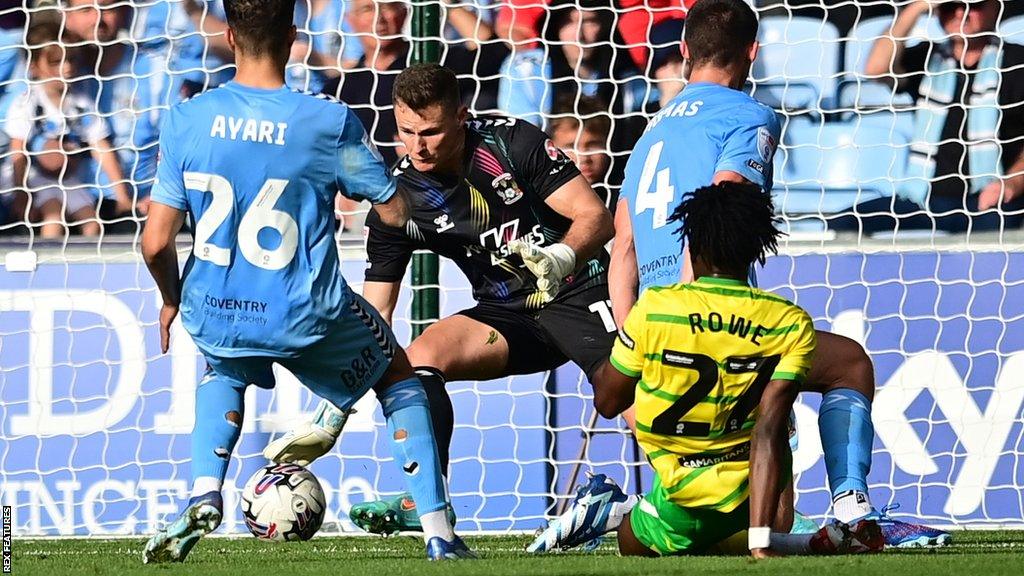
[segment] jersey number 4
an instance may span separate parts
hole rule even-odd
[[[648,210],[653,210],[652,223],[652,228],[657,229],[666,225],[669,213],[669,207],[672,203],[674,198],[674,188],[671,183],[669,168],[657,169],[664,145],[664,141],[657,141],[650,149],[644,162],[639,181],[635,209],[635,215],[639,215]]]
[[[668,408],[652,421],[651,433],[670,436],[705,437],[711,436],[711,424],[707,422],[681,420],[684,416],[713,391],[719,380],[719,366],[713,358],[703,355],[664,350],[662,354],[662,365],[691,370],[698,372],[697,382],[693,385]],[[724,435],[741,429],[747,418],[760,401],[762,394],[781,358],[778,354],[764,357],[738,358],[728,358],[725,363],[726,375],[756,373],[757,377],[736,401],[726,420]]]
[[[283,211],[275,210],[274,206],[289,182],[282,179],[268,179],[241,219],[237,232],[238,247],[245,259],[255,266],[269,270],[278,270],[284,268],[293,260],[298,244],[298,227],[294,219]],[[195,235],[193,252],[196,258],[221,266],[229,266],[231,257],[230,248],[218,246],[210,242],[210,238],[229,216],[234,205],[234,191],[229,181],[218,175],[194,172],[186,172],[183,177],[186,188],[212,194],[212,201],[195,226]],[[280,233],[280,243],[275,249],[267,249],[260,245],[258,237],[261,230],[271,228]]]

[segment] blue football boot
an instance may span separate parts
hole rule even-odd
[[[174,521],[149,539],[144,550],[143,563],[151,563],[182,562],[198,541],[204,536],[215,530],[221,522],[223,505],[221,494],[215,490],[190,499],[183,513]]]
[[[563,550],[594,542],[604,534],[616,530],[624,517],[640,499],[636,496],[626,496],[616,483],[602,474],[591,475],[587,484],[579,486],[572,504],[567,511],[557,518],[553,519],[526,549],[530,553],[542,553],[554,550]]]
[[[874,512],[864,518],[876,520],[880,527],[885,539],[886,546],[896,548],[937,548],[947,546],[952,543],[952,535],[946,531],[921,525],[901,521],[890,517],[888,513],[899,508],[899,504],[885,506],[881,511]]]
[[[455,536],[454,540],[449,542],[436,535],[427,542],[426,549],[428,559],[432,561],[451,560],[476,559],[477,557],[459,537]]]

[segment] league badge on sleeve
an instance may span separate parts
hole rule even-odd
[[[758,151],[765,164],[767,164],[771,162],[777,146],[777,142],[767,127],[763,126],[758,128],[757,138],[758,140]]]

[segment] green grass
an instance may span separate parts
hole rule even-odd
[[[248,538],[241,539],[211,538],[200,543],[184,564],[148,566],[141,564],[142,540],[14,540],[13,545],[13,575],[71,576],[99,574],[192,575],[206,576],[258,574],[276,576],[319,574],[334,576],[456,576],[466,574],[525,576],[537,574],[574,576],[672,574],[709,574],[714,575],[763,574],[831,576],[902,575],[959,576],[1021,575],[1024,571],[1024,532],[957,532],[954,545],[939,551],[889,551],[876,556],[783,558],[757,562],[744,557],[698,557],[651,559],[617,558],[612,545],[606,544],[594,554],[570,553],[532,557],[521,551],[529,539],[525,536],[479,537],[466,539],[484,559],[457,563],[427,563],[420,540],[410,537],[380,538],[317,538],[308,542],[275,545]]]

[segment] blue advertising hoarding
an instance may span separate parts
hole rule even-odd
[[[13,507],[16,534],[134,534],[151,532],[174,514],[187,493],[194,388],[203,366],[186,334],[175,333],[171,355],[160,355],[157,328],[158,296],[143,266],[136,262],[43,264],[35,273],[0,273],[0,499]],[[791,298],[810,312],[820,328],[837,331],[864,343],[874,359],[878,386],[874,412],[877,433],[871,477],[872,499],[877,504],[900,503],[900,512],[937,524],[1024,524],[1024,421],[1024,256],[1003,252],[927,252],[779,256],[760,275],[760,285]],[[540,525],[555,496],[566,491],[576,462],[608,473],[634,490],[650,482],[646,467],[619,421],[596,420],[597,433],[581,459],[583,431],[592,420],[588,383],[574,365],[546,374],[450,385],[457,421],[452,450],[451,491],[462,530],[530,530]],[[335,451],[312,466],[330,497],[328,527],[352,530],[345,516],[352,503],[401,490],[402,482],[379,427],[382,420],[372,395],[360,403]],[[288,429],[316,406],[316,400],[283,371],[275,391],[250,390],[244,432],[229,472],[228,513],[222,532],[244,532],[237,509],[237,490],[264,462],[259,452],[271,437]],[[828,496],[816,425],[817,396],[804,394],[797,410],[801,442],[794,459],[800,511],[820,517],[827,512]],[[449,264],[442,266],[442,312],[447,315],[473,304],[462,274]],[[407,292],[395,316],[400,341],[409,341]],[[345,274],[358,285],[364,264],[357,258],[344,263]]]

